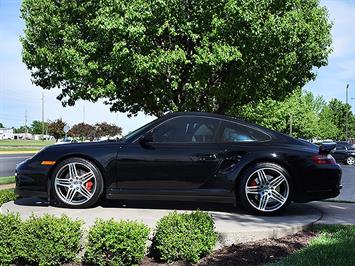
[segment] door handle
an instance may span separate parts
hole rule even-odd
[[[212,161],[217,159],[217,158],[216,154],[203,154],[205,155],[200,155],[199,157],[199,161]]]

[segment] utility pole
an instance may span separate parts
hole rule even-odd
[[[350,112],[346,111],[346,135],[345,133],[346,137],[346,142],[348,139],[348,113]],[[349,84],[347,84],[346,89],[346,106],[348,106],[348,92]]]
[[[41,137],[43,142],[44,140],[44,133],[45,129],[44,122],[44,93],[42,89],[42,135]]]
[[[25,110],[25,139],[27,139],[28,130],[27,127],[27,110]]]

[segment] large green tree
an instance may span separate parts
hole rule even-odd
[[[23,0],[21,13],[25,23],[25,31],[21,39],[23,46],[23,60],[31,71],[34,82],[45,89],[62,88],[58,99],[64,104],[73,105],[79,99],[95,101],[103,97],[112,110],[135,114],[139,111],[159,116],[168,111],[202,110],[223,113],[235,106],[258,101],[266,96],[272,99],[281,99],[315,77],[313,69],[327,64],[327,57],[331,50],[331,27],[325,7],[320,6],[319,0],[197,0],[193,1],[179,0],[104,0],[100,1],[92,0],[83,1],[75,0]]]
[[[4,128],[4,126],[0,121],[0,128]]]

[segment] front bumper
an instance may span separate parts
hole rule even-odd
[[[49,180],[48,176],[49,176],[50,167],[41,165],[37,162],[32,162],[31,160],[27,160],[17,165],[15,174],[16,180],[16,184],[15,193],[22,197],[35,197],[49,199]]]

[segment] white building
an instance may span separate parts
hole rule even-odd
[[[0,139],[2,140],[9,139],[13,139],[14,137],[14,129],[12,128],[0,128]]]

